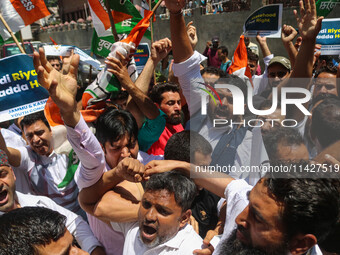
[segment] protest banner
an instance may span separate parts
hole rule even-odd
[[[134,57],[137,69],[138,74],[140,74],[144,68],[145,65],[149,57],[150,53],[149,45],[146,43],[140,43],[135,52]]]
[[[262,36],[273,38],[281,38],[282,16],[282,12],[283,4],[275,4],[273,5],[269,5],[262,7],[258,9],[249,16],[246,21],[243,28],[244,34],[247,37],[256,37],[257,33],[258,33]]]
[[[316,39],[316,43],[322,45],[321,50],[321,54],[324,55],[339,55],[340,53],[340,18],[336,18],[334,19],[324,19],[322,22],[322,27]]]
[[[0,60],[0,117],[1,121],[13,119],[39,111],[43,110],[48,97],[48,93],[47,90],[40,86],[37,79],[37,74],[34,68],[32,58],[24,54],[20,54],[12,56]]]
[[[336,6],[338,4],[340,4],[340,0],[318,0],[316,3],[317,15],[320,16],[326,17]]]

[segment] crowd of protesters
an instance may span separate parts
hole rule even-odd
[[[75,54],[62,59],[46,56],[42,48],[35,52],[33,60],[40,85],[47,89],[51,98],[44,111],[18,118],[9,128],[0,128],[0,254],[110,254],[114,255],[153,254],[283,254],[340,254],[340,112],[339,85],[340,70],[338,56],[321,56],[315,41],[321,27],[322,18],[316,15],[315,0],[300,1],[300,11],[294,11],[297,24],[283,25],[281,38],[287,52],[270,52],[266,37],[256,36],[257,44],[250,42],[249,38],[239,38],[247,49],[247,67],[235,70],[235,61],[228,46],[214,36],[202,54],[194,50],[198,40],[196,29],[191,22],[186,24],[182,13],[187,2],[183,0],[164,0],[170,15],[171,40],[167,38],[152,43],[150,57],[138,78],[129,66],[130,57],[119,53],[105,60],[106,67],[85,93],[92,94],[91,100],[82,96],[77,80],[79,56]],[[98,81],[104,73],[114,74],[121,88],[111,94],[102,91]],[[160,63],[164,81],[154,80],[154,71]],[[57,107],[47,111],[49,102]],[[60,123],[56,124],[53,115],[59,116]],[[260,67],[260,61],[264,61],[264,71]],[[261,50],[263,59],[258,58]]]

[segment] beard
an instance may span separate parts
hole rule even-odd
[[[166,118],[166,123],[173,125],[177,125],[181,123],[182,119],[181,115],[173,114],[175,115],[171,115]]]
[[[267,246],[263,249],[257,248],[247,245],[246,245],[236,238],[236,234],[237,230],[236,228],[227,239],[223,241],[222,242],[219,248],[219,254],[217,255],[281,255],[288,254],[289,251],[287,242],[283,241],[281,245],[271,246]]]

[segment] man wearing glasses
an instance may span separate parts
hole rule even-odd
[[[265,98],[267,98],[271,94],[272,90],[273,87],[277,87],[283,80],[289,77],[291,70],[291,65],[290,61],[286,58],[282,56],[276,56],[270,60],[267,71],[268,77],[268,85],[267,89],[263,91],[260,95]]]

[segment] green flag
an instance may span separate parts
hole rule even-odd
[[[119,16],[123,19],[128,15],[131,17],[120,22],[115,22],[115,26],[116,28],[117,34],[129,33],[137,24],[142,18],[141,14],[140,13],[130,1],[131,0],[119,0],[121,1],[113,0],[108,0],[111,10],[114,11],[114,18],[115,20],[119,20]]]
[[[326,17],[335,7],[338,4],[340,4],[340,0],[318,0],[316,3],[317,15],[320,16]]]
[[[91,44],[91,52],[93,52],[95,54],[105,58],[107,57],[111,50],[112,45],[115,41],[113,35],[100,37],[98,36],[96,31],[94,29],[94,31]],[[149,39],[151,38],[151,32],[147,30],[144,36]]]
[[[0,45],[8,44],[13,43],[15,43],[14,39],[11,37],[4,41],[2,37],[0,35]],[[20,42],[21,38],[21,34],[22,33],[18,32],[16,33],[15,34],[16,37]]]
[[[112,45],[115,41],[113,35],[109,36],[102,37],[98,37],[97,33],[94,29],[91,45],[91,52],[102,57],[106,58],[110,52]]]

